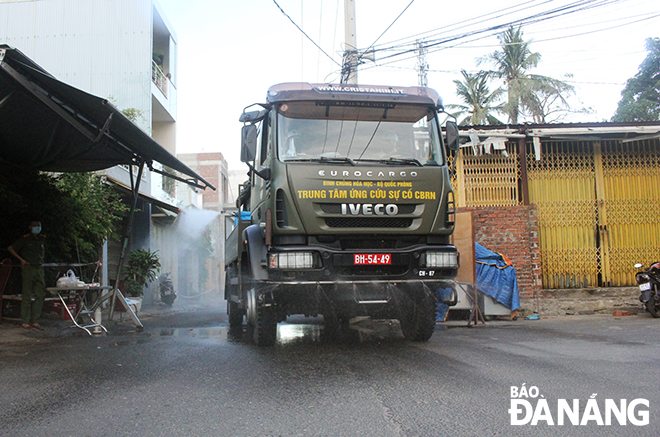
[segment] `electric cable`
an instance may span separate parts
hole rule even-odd
[[[490,37],[500,32],[493,32],[507,26],[517,21],[528,20],[536,16],[532,16],[524,19],[515,20],[511,22],[489,27],[490,28],[470,32],[459,35],[452,36],[425,46],[426,48],[430,48],[428,53],[433,53],[437,51],[453,48],[479,40]],[[374,68],[396,62],[412,59],[417,55],[412,55],[401,59],[397,59],[393,61],[385,62],[381,62],[364,68],[365,70]],[[449,46],[437,47],[440,45],[485,33],[491,31],[487,35],[482,35],[468,41],[462,41],[455,45]],[[416,51],[416,49],[409,49],[404,51],[395,53],[388,56],[383,57],[378,61],[398,57]],[[660,14],[646,17],[642,19],[622,24],[615,27],[621,27],[643,21],[652,19],[660,16]],[[535,42],[540,42],[578,36],[583,34],[575,34],[562,37],[551,38],[543,40],[535,40]],[[613,27],[611,27],[582,33],[584,34],[610,30]],[[555,17],[555,16],[536,19],[529,22],[532,23],[542,21]]]
[[[441,39],[427,41],[425,48],[429,48],[471,36],[492,32],[496,32],[504,28],[514,25],[522,26],[536,23],[558,17],[591,9],[595,7],[601,7],[608,4],[618,3],[626,0],[583,0],[549,10],[540,12],[529,16],[512,20],[499,24],[492,25],[485,28],[469,31],[464,33]],[[414,42],[394,46],[384,49],[378,49],[375,51],[393,51],[399,49],[397,53],[392,54],[380,59],[384,59],[404,55],[418,50],[413,46]],[[411,48],[405,49],[407,47]]]
[[[508,11],[507,14],[502,14],[497,16],[489,19],[498,18],[504,15],[511,14],[510,9],[521,7],[530,3],[534,3],[539,0],[529,0],[529,1],[513,6],[495,11],[484,14],[479,16],[470,18],[462,21],[452,23],[451,25],[423,32],[407,37],[401,38],[397,40],[394,40],[386,44],[390,45],[396,42],[407,40],[419,40],[423,35],[443,29],[447,29],[448,30],[454,27],[462,27],[463,24],[498,13]],[[541,3],[542,4],[548,3],[554,0],[547,0]],[[512,12],[518,12],[517,10]],[[404,44],[409,45],[410,43]]]
[[[394,20],[381,34],[364,52],[368,52],[371,48],[373,48],[380,38],[390,29],[407,10],[414,2],[416,0],[411,0],[410,2],[404,9]]]
[[[272,0],[285,17],[287,17],[296,28],[311,42],[326,56],[333,62],[340,66],[342,65],[335,60],[329,55],[310,37],[305,33],[303,29],[298,26],[295,22],[282,8],[277,2],[276,0]]]

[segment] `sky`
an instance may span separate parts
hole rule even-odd
[[[355,0],[357,45],[360,50],[375,48],[375,61],[366,61],[357,74],[359,84],[417,86],[419,81],[414,45],[418,39],[431,46],[425,60],[429,66],[428,86],[437,90],[446,104],[461,103],[455,94],[456,86],[453,81],[461,79],[460,71],[476,72],[490,67],[477,61],[498,48],[497,28],[514,20],[527,19],[522,27],[524,39],[530,42],[530,49],[541,54],[539,66],[529,72],[564,80],[575,86],[575,95],[571,99],[573,108],[589,108],[591,113],[570,115],[564,122],[608,121],[615,111],[627,79],[635,75],[646,54],[644,43],[647,37],[660,37],[660,0],[472,0],[468,3],[431,0]],[[240,161],[240,115],[244,107],[264,101],[269,87],[280,82],[338,83],[342,52],[344,48],[344,0],[157,0],[177,35],[179,53],[177,86],[178,92],[177,153],[221,152],[228,161],[230,170],[245,168]],[[501,84],[492,82],[491,90]],[[578,4],[574,10],[565,7]],[[543,14],[558,9],[553,15]]]

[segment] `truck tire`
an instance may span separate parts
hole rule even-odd
[[[437,305],[435,297],[427,294],[423,296],[417,296],[414,302],[414,307],[409,315],[400,320],[403,334],[406,339],[411,341],[424,342],[428,341],[431,337],[435,329],[436,319],[436,311]]]
[[[230,327],[238,327],[242,326],[244,313],[239,308],[237,303],[229,300],[227,304],[227,308],[229,323]]]
[[[232,287],[231,281],[233,270],[230,266],[226,271],[225,286],[225,297],[227,301],[227,311],[229,323],[230,327],[238,327],[242,326],[243,322],[244,310],[240,309],[237,302],[232,301],[232,297],[233,293],[237,287]]]
[[[253,335],[254,343],[259,346],[272,346],[276,343],[277,327],[277,320],[275,312],[272,307],[267,307],[261,304],[258,304],[256,310],[257,313],[255,322],[253,328]]]
[[[256,287],[247,291],[246,301],[246,318],[255,344],[259,346],[271,346],[275,344],[277,331],[277,315],[274,307],[271,302],[266,301],[265,296],[261,295]]]

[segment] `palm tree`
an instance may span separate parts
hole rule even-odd
[[[503,104],[495,105],[503,93],[503,91],[500,87],[491,93],[488,86],[488,75],[484,72],[480,72],[473,75],[461,69],[463,80],[454,80],[456,87],[456,94],[464,103],[464,105],[446,105],[450,109],[457,109],[458,111],[452,115],[456,116],[467,115],[459,124],[464,125],[504,124],[493,115],[492,112],[503,112]]]
[[[503,79],[507,89],[507,102],[503,111],[508,114],[510,123],[517,124],[521,115],[528,113],[534,121],[545,120],[547,107],[542,102],[552,101],[557,105],[569,107],[564,95],[575,92],[573,86],[559,80],[539,75],[528,74],[526,71],[537,66],[541,58],[540,53],[531,51],[528,43],[524,41],[521,27],[511,26],[498,36],[502,48],[479,60],[479,63],[490,63],[495,69],[487,72],[488,76],[499,79]]]

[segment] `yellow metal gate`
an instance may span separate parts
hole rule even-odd
[[[540,161],[536,161],[533,153],[528,153],[527,168],[530,203],[537,205],[544,288],[556,288],[633,285],[635,269],[631,266],[636,262],[650,263],[660,256],[660,171],[657,140],[628,142],[544,142]]]
[[[598,194],[600,213],[601,242],[604,254],[603,271],[603,285],[614,286],[634,285],[635,263],[641,262],[648,266],[652,262],[660,260],[660,152],[657,139],[630,142],[603,142],[601,146],[596,148],[596,159],[601,152],[602,160],[602,187],[598,187]]]
[[[597,212],[595,194],[595,176],[593,146],[591,142],[544,142],[540,161],[536,161],[533,153],[528,153],[527,168],[530,203],[536,204],[538,212],[539,240],[542,263],[543,288],[584,287],[598,284],[600,250],[597,241]]]
[[[455,172],[451,182],[454,189],[458,207],[512,206],[520,204],[519,191],[520,170],[516,143],[507,143],[506,154],[498,153],[479,155],[475,155],[471,149],[462,149],[458,151],[454,161],[454,154],[450,158],[450,165],[455,165]]]

